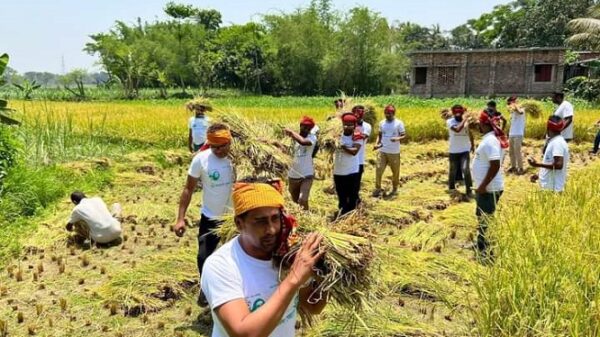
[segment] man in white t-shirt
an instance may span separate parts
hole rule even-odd
[[[207,134],[207,142],[211,148],[198,152],[194,157],[188,172],[187,181],[180,198],[177,221],[174,227],[175,235],[182,237],[186,229],[185,217],[192,195],[199,181],[203,184],[201,217],[199,225],[197,262],[200,273],[204,263],[216,248],[220,239],[211,230],[217,227],[222,221],[223,215],[231,210],[231,194],[235,176],[233,165],[228,157],[231,144],[231,134],[228,126],[217,122],[209,127]],[[203,298],[199,297],[200,305]]]
[[[384,108],[385,120],[381,121],[379,125],[379,130],[378,139],[374,150],[379,150],[376,172],[376,184],[373,196],[378,198],[382,193],[382,188],[381,184],[383,175],[387,166],[390,166],[392,173],[392,188],[391,195],[396,195],[399,185],[400,161],[400,141],[406,137],[406,134],[403,122],[395,118],[396,109],[393,105],[389,105]]]
[[[548,190],[556,192],[562,192],[565,186],[567,175],[567,168],[570,157],[568,145],[561,134],[561,132],[564,128],[564,121],[557,116],[551,116],[547,123],[547,134],[549,138],[546,143],[544,150],[543,160],[540,164],[531,157],[528,161],[532,167],[540,168],[539,175],[532,176],[532,181],[539,179],[542,190]]]
[[[208,301],[213,321],[212,337],[262,336],[281,337],[294,337],[297,313],[300,309],[305,313],[315,315],[320,313],[326,305],[326,294],[322,299],[310,298],[316,287],[310,280],[314,275],[315,266],[325,253],[319,247],[322,237],[316,233],[309,234],[303,241],[302,246],[296,254],[289,271],[283,279],[279,279],[279,264],[273,258],[289,251],[288,238],[293,231],[293,223],[284,211],[284,199],[276,187],[263,183],[237,183],[234,188],[233,197],[236,226],[240,234],[219,248],[205,263],[201,279],[201,288]]]
[[[522,146],[525,130],[525,126],[526,122],[525,117],[525,111],[517,102],[517,97],[513,96],[507,100],[508,109],[511,116],[511,124],[509,132],[509,152],[511,167],[508,171],[520,175],[524,173],[523,167],[522,150]]]
[[[302,206],[305,210],[309,210],[309,197],[314,178],[314,172],[313,155],[317,140],[316,135],[311,132],[315,127],[315,120],[305,115],[300,122],[300,132],[298,133],[286,128],[284,130],[285,134],[294,140],[293,150],[294,156],[293,162],[288,173],[289,191],[293,201]]]
[[[460,105],[454,105],[451,109],[453,116],[446,121],[449,132],[449,159],[450,165],[449,169],[448,184],[450,193],[456,192],[456,180],[459,172],[461,172],[465,182],[466,192],[467,196],[472,196],[472,180],[470,170],[470,152],[474,152],[474,143],[473,136],[469,129],[468,120],[462,117],[466,110]]]
[[[554,115],[560,117],[564,122],[564,128],[561,133],[564,139],[568,142],[572,141],[574,137],[574,126],[573,122],[574,114],[574,108],[572,104],[564,99],[564,93],[558,92],[553,95],[552,101],[557,105],[557,109],[555,110]]]
[[[356,129],[355,132],[359,135],[354,138],[361,138],[357,139],[360,143],[361,147],[358,155],[359,159],[359,191],[362,181],[362,177],[364,173],[364,168],[366,161],[366,145],[371,134],[372,130],[372,126],[368,122],[364,121],[365,107],[361,105],[356,105],[352,110],[357,119]]]
[[[335,188],[338,198],[338,204],[339,214],[343,215],[355,209],[358,203],[359,187],[359,159],[358,154],[361,147],[359,139],[355,138],[355,130],[357,119],[355,115],[351,113],[346,113],[342,115],[343,133],[340,137],[340,146],[335,152],[333,173]]]
[[[120,222],[115,218],[120,216],[121,208],[119,204],[113,204],[111,213],[102,199],[98,197],[87,198],[82,192],[76,191],[71,194],[71,201],[76,205],[72,212],[69,220],[66,226],[67,231],[73,231],[84,240],[90,240],[96,243],[103,244],[107,244],[119,240],[122,232]]]
[[[495,212],[497,204],[504,190],[504,181],[502,171],[500,170],[502,155],[502,150],[500,142],[496,136],[492,124],[494,119],[485,111],[480,114],[479,121],[479,126],[480,132],[484,135],[475,153],[475,157],[473,161],[472,174],[476,188],[476,214],[479,224],[477,242],[477,247],[481,256],[485,258],[489,256],[488,247],[488,241],[486,235],[489,219]]]
[[[209,120],[204,114],[208,111],[212,111],[212,106],[204,101],[193,100],[188,102],[186,106],[190,111],[194,113],[194,116],[189,119],[188,126],[189,131],[188,140],[188,148],[191,153],[197,152],[203,146],[206,141],[206,136],[207,130],[210,125]]]

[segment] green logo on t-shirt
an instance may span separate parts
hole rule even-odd
[[[209,176],[211,180],[216,181],[220,179],[220,174],[217,170],[213,170],[215,171],[210,172],[208,176]]]
[[[258,309],[263,305],[265,304],[265,301],[262,299],[260,298],[255,301],[254,302],[250,310],[252,312],[256,311]]]

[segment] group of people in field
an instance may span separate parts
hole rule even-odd
[[[507,120],[498,109],[495,101],[488,102],[487,107],[479,115],[477,123],[479,130],[483,136],[476,148],[474,138],[469,127],[469,119],[463,118],[466,109],[460,105],[456,105],[451,108],[452,116],[446,120],[449,134],[449,164],[448,187],[450,193],[456,193],[456,180],[464,180],[467,196],[476,198],[476,214],[479,222],[476,246],[481,258],[491,258],[486,237],[489,219],[494,213],[505,188],[504,181],[503,160],[508,149],[510,160],[510,167],[507,172],[519,175],[525,174],[523,162],[522,145],[526,130],[526,111],[519,105],[517,97],[507,98],[507,110],[510,115],[510,129],[506,135]],[[530,178],[533,182],[538,181],[542,190],[562,192],[566,186],[567,170],[570,156],[568,143],[574,139],[574,109],[572,104],[565,100],[563,93],[555,93],[552,99],[557,107],[546,123],[546,138],[542,152],[541,162],[532,157],[527,160],[530,166],[540,170]],[[474,154],[473,164],[470,169],[470,153]],[[475,186],[475,196],[471,191]]]
[[[214,323],[212,336],[294,336],[297,310],[312,314],[319,314],[326,304],[326,296],[317,302],[307,300],[315,286],[314,266],[326,252],[319,248],[322,237],[314,232],[304,240],[287,276],[282,280],[271,262],[274,252],[288,249],[285,237],[292,229],[293,221],[286,213],[281,180],[238,180],[231,160],[232,132],[226,124],[212,123],[206,115],[212,108],[209,104],[192,101],[187,107],[195,115],[189,119],[188,148],[194,155],[187,173],[187,180],[181,195],[174,231],[178,236],[184,235],[186,228],[185,216],[193,194],[201,183],[202,189],[202,204],[199,225],[197,263],[201,279],[200,305],[209,307]],[[445,120],[449,135],[449,157],[448,190],[455,194],[457,181],[464,181],[467,198],[475,198],[479,227],[475,246],[483,258],[490,255],[486,235],[489,217],[494,214],[505,187],[502,163],[508,150],[511,165],[506,173],[525,174],[522,151],[523,138],[526,133],[526,114],[515,96],[507,99],[507,111],[510,115],[510,130],[506,133],[508,122],[492,100],[477,116],[477,129],[483,135],[476,147],[472,131],[471,119],[463,117],[467,109],[460,105],[451,106],[451,115]],[[366,149],[373,127],[364,120],[365,106],[357,105],[345,111],[344,100],[335,101],[343,129],[334,155],[333,176],[338,202],[338,215],[353,211],[362,202],[359,193],[366,162]],[[540,170],[532,177],[545,190],[560,192],[564,190],[569,160],[569,142],[573,140],[574,109],[560,92],[552,97],[558,108],[546,122],[547,136],[540,161],[528,158],[529,165]],[[407,135],[404,123],[396,117],[396,107],[388,104],[384,109],[385,119],[378,124],[378,135],[374,146],[377,156],[373,197],[397,195],[400,186],[399,182],[401,142]],[[313,118],[306,116],[301,119],[297,130],[286,128],[283,133],[294,140],[293,160],[288,176],[288,191],[293,201],[308,211],[311,189],[315,177],[314,159],[319,143],[319,128]],[[113,240],[121,234],[120,224],[115,218],[121,207],[114,205],[112,214],[100,198],[89,198],[77,191],[71,198],[76,205],[67,228],[100,243]],[[240,234],[217,249],[220,238],[212,232],[229,212],[233,213],[236,227]],[[382,176],[388,165],[392,170],[391,192],[383,193]],[[594,145],[597,152],[600,141],[600,132]]]

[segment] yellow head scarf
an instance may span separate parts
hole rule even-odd
[[[233,192],[233,196],[234,211],[236,216],[240,215],[257,208],[266,207],[272,207],[283,208],[284,204],[284,199],[280,191],[271,185],[262,183],[236,183]]]

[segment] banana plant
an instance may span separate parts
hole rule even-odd
[[[0,99],[0,123],[5,124],[14,125],[18,125],[21,123],[8,116],[8,114],[13,110],[8,108],[8,101],[4,100],[5,99]],[[9,56],[5,53],[0,56],[0,86],[5,84],[2,78],[2,76],[7,66],[9,60]]]
[[[41,87],[42,86],[35,81],[36,80],[30,81],[26,79],[20,84],[13,83],[15,84],[13,84],[16,88],[20,90],[23,95],[24,100],[30,100],[33,93],[33,92]]]

